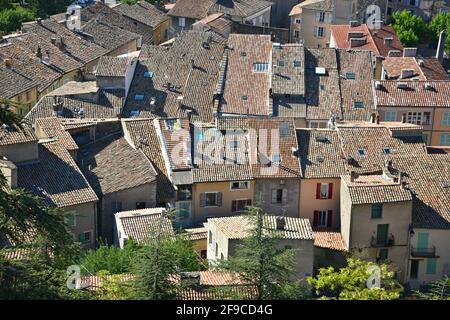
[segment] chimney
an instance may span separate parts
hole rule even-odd
[[[38,46],[36,53],[36,57],[39,57],[37,58],[42,59],[42,51],[40,46]]]
[[[358,176],[356,172],[355,171],[351,171],[350,177],[350,181],[352,182],[356,181],[354,180],[357,179]]]
[[[357,20],[351,20],[349,23],[350,27],[356,27],[360,25],[359,21]]]
[[[375,123],[376,117],[376,113],[372,113],[371,116],[370,121],[371,123]]]
[[[400,78],[403,79],[409,78],[414,76],[415,74],[415,70],[413,69],[402,69],[401,72],[401,74]]]
[[[417,48],[404,48],[403,55],[403,57],[415,57],[417,53]]]
[[[285,222],[285,217],[283,216],[277,216],[275,217],[276,221],[276,229],[279,230],[284,230],[285,228],[286,220]]]
[[[367,39],[365,38],[351,38],[350,41],[350,48],[353,48],[362,46],[366,44],[367,43]]]
[[[436,54],[436,58],[442,65],[443,61],[444,53],[446,38],[447,35],[445,31],[441,31],[439,38],[438,46]]]
[[[401,118],[401,122],[404,123],[406,123],[406,113],[403,113]]]
[[[17,188],[17,173],[18,169],[16,165],[12,162],[8,160],[0,160],[0,168],[2,173],[7,181],[8,185],[11,189],[13,189]]]
[[[57,41],[58,40],[54,37],[51,38],[51,43],[54,45],[56,45]]]
[[[380,117],[377,113],[376,118],[376,124],[378,124],[379,126],[380,122]]]
[[[42,25],[42,20],[43,19],[39,18],[36,20],[38,25]]]
[[[12,66],[12,59],[8,58],[6,58],[5,60],[4,58],[4,63],[5,67],[10,69]]]
[[[60,41],[58,43],[58,47],[60,50],[60,51],[64,52],[66,50],[66,46],[64,42],[64,38],[61,37]]]

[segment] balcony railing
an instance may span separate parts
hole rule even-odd
[[[395,241],[394,242],[394,238],[391,234],[391,236],[384,240],[381,240],[381,241],[372,236],[371,241],[371,246],[374,247],[389,247],[394,245]]]
[[[434,245],[433,247],[423,248],[411,247],[411,256],[416,257],[435,257],[436,255],[436,249]]]

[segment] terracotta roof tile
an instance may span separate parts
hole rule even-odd
[[[74,150],[78,150],[78,146],[75,142],[72,137],[64,128],[60,119],[61,118],[52,117],[50,118],[43,118],[37,119],[36,124],[37,128],[43,131],[47,138],[54,138],[58,140],[66,149],[70,151]]]
[[[25,124],[21,129],[13,127],[9,127],[4,125],[0,129],[0,146],[4,146],[21,143],[37,142],[38,140],[33,129]]]
[[[323,229],[314,229],[314,246],[316,247],[335,250],[338,251],[347,251],[345,243],[340,232],[338,231]]]
[[[137,21],[155,28],[160,24],[167,19],[165,13],[160,10],[155,6],[145,1],[139,1],[135,4],[131,5],[124,3],[122,3],[114,7],[113,6],[113,10],[119,12],[125,16]]]

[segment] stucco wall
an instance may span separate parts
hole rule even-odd
[[[30,142],[28,143],[23,143],[11,145],[1,146],[0,149],[0,156],[5,157],[9,160],[17,164],[21,162],[33,160],[38,160],[38,142]]]
[[[221,217],[239,214],[238,212],[232,213],[232,200],[243,199],[251,199],[253,204],[254,185],[254,181],[250,181],[248,190],[231,190],[231,182],[201,183],[194,184],[192,190],[193,194],[194,224],[198,225],[205,221],[205,217]],[[219,207],[200,207],[200,195],[205,192],[222,192],[222,205]]]
[[[92,236],[91,241],[84,246],[88,248],[92,248],[95,246],[95,242],[97,238],[96,213],[96,202],[87,203],[68,207],[63,208],[63,213],[75,213],[75,227],[71,227],[70,229],[72,232],[76,241],[78,241],[80,234],[86,232],[90,231]]]

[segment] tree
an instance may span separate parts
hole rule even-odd
[[[43,18],[47,18],[48,16],[64,12],[66,12],[67,8],[70,4],[74,2],[73,0],[32,0],[31,2],[31,6],[33,7],[35,11],[37,16]]]
[[[23,22],[28,22],[34,20],[35,16],[33,11],[19,6],[13,8],[5,9],[0,12],[0,31],[2,32],[9,33],[20,29]]]
[[[136,296],[136,292],[130,281],[124,281],[124,275],[119,274],[113,275],[105,271],[101,271],[97,276],[101,278],[102,285],[97,291],[93,297],[99,300],[128,300],[132,299]]]
[[[450,53],[450,13],[441,13],[437,15],[436,15],[429,24],[429,29],[433,38],[433,39],[436,43],[439,39],[439,38],[441,31],[446,31],[447,35],[446,41],[445,43],[446,51],[449,55]]]
[[[318,276],[309,278],[308,281],[315,290],[316,295],[323,299],[354,300],[391,300],[399,298],[402,288],[394,278],[395,272],[391,270],[391,267],[385,263],[379,264],[358,259],[348,258],[346,267],[336,270],[332,267],[324,268],[320,268]],[[377,277],[373,270],[379,270],[379,277],[380,283],[379,287],[375,287],[369,288],[367,284],[368,280],[370,281],[371,277]]]
[[[432,283],[430,288],[427,293],[417,292],[416,293],[419,297],[420,298],[426,300],[450,300],[450,279],[447,275],[443,279],[435,281],[436,282]]]
[[[426,25],[420,16],[413,15],[410,11],[404,10],[402,11],[395,11],[392,17],[391,25],[395,31],[402,44],[408,47],[414,47],[418,45],[420,41],[424,39],[428,35],[428,30]]]
[[[119,274],[131,272],[132,263],[137,257],[142,248],[133,241],[129,240],[123,249],[113,246],[102,244],[95,250],[89,250],[80,261],[80,265],[83,265],[82,271],[83,273],[88,271],[92,274],[96,274],[101,271],[106,271],[110,274]]]
[[[279,248],[277,239],[274,230],[270,230],[265,227],[265,222],[268,216],[258,207],[248,207],[248,218],[252,226],[249,230],[249,234],[236,249],[234,255],[222,261],[218,264],[218,268],[236,275],[243,283],[256,288],[256,299],[298,299],[305,298],[305,293],[300,282],[294,282],[292,277],[295,273],[295,269],[296,263],[295,258],[298,251],[294,249]]]

